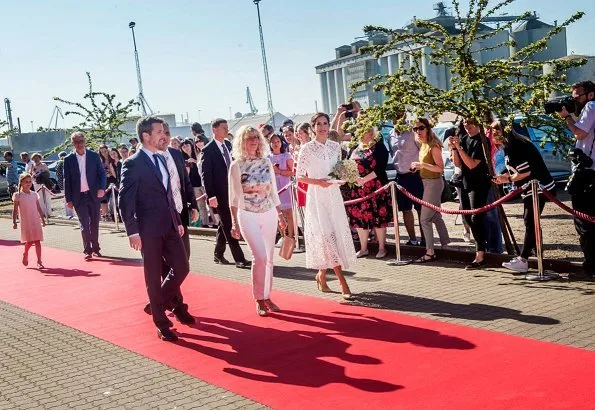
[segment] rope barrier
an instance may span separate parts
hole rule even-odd
[[[446,209],[439,207],[435,205],[422,200],[411,194],[406,189],[401,186],[397,184],[397,188],[406,196],[413,201],[418,203],[440,213],[451,214],[471,215],[486,212],[496,207],[514,197],[520,194],[523,190],[523,188],[518,188],[490,204],[487,205],[480,208],[468,210],[454,210]]]
[[[391,184],[395,182],[390,182],[375,191],[364,197],[356,199],[350,200],[344,202],[344,205],[352,205],[360,203],[368,200],[376,196],[389,189]]]
[[[543,189],[542,190],[542,194],[546,197],[551,201],[570,214],[574,216],[592,223],[595,223],[595,217],[573,209],[569,207],[562,202],[548,191]]]

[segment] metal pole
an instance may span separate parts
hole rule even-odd
[[[115,189],[115,185],[112,183],[109,188],[110,190],[110,201],[112,204],[112,209],[114,216],[115,227],[116,231],[119,231],[119,227],[118,214],[116,206],[115,194],[116,196]]]
[[[526,275],[526,280],[545,281],[553,279],[558,279],[559,277],[556,273],[550,272],[544,272],[543,265],[543,251],[542,246],[543,246],[541,226],[540,221],[539,198],[539,181],[535,179],[530,182],[532,195],[532,203],[534,218],[535,239],[537,256],[538,270],[538,275]]]
[[[291,186],[287,189],[291,189],[291,196],[290,194],[292,205],[292,210],[294,230],[295,242],[294,253],[301,253],[305,252],[305,249],[299,245],[299,233],[298,218],[298,214],[297,193],[296,182],[292,182]]]
[[[400,240],[398,212],[397,193],[396,182],[392,181],[390,183],[391,199],[393,215],[393,220],[395,240],[396,255],[396,259],[387,261],[387,264],[393,266],[398,266],[408,264],[411,262],[409,261],[401,261]]]

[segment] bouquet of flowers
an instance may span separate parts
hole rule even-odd
[[[360,176],[357,165],[356,161],[349,159],[338,161],[331,173],[328,175],[331,177],[345,182],[351,185],[355,184]]]

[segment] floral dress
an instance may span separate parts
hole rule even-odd
[[[360,176],[363,177],[374,171],[378,177],[369,181],[363,187],[346,185],[342,186],[343,199],[350,200],[362,198],[370,194],[385,185],[388,181],[386,173],[386,168],[388,160],[388,152],[382,140],[369,148],[364,148],[360,145],[351,152],[350,159],[357,161]],[[352,205],[347,205],[346,209],[349,219],[351,227],[364,229],[381,228],[387,227],[392,218],[392,209],[389,189],[386,190],[369,200]]]
[[[355,262],[355,250],[340,190],[338,185],[334,185],[324,188],[317,185],[310,185],[306,199],[304,223],[304,228],[306,252],[306,267],[313,269],[324,269],[339,266],[345,269]],[[325,144],[313,140],[301,146],[297,168],[297,176],[319,179],[328,177],[336,164],[341,158],[341,149],[339,144],[328,139]]]

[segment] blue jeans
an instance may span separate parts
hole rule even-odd
[[[486,213],[484,220],[484,227],[486,234],[486,252],[501,254],[503,251],[503,245],[501,229],[498,217],[498,211],[496,207]],[[495,201],[495,197],[491,188],[488,193],[488,198],[487,203],[490,204]]]

